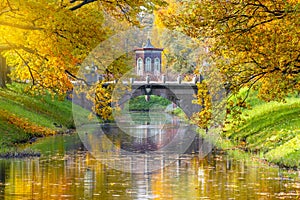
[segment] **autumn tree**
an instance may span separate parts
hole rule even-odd
[[[72,87],[69,80],[69,74],[77,74],[78,66],[93,48],[100,42],[106,39],[114,30],[105,25],[104,13],[109,14],[120,20],[125,20],[133,24],[137,24],[136,19],[136,14],[143,8],[152,9],[163,3],[159,0],[149,1],[127,1],[123,0],[119,1],[74,0],[70,1],[68,0],[37,1],[29,0],[24,1],[10,0],[2,0],[0,4],[0,52],[3,57],[6,57],[7,64],[11,69],[11,76],[14,80],[23,81],[30,81],[33,89],[41,93],[46,89],[56,93],[63,94]],[[1,72],[5,73],[4,68],[1,64]]]
[[[209,53],[212,59],[210,65],[215,65],[225,76],[225,81],[232,94],[237,94],[241,88],[246,87],[258,90],[259,97],[266,101],[281,100],[289,94],[300,90],[300,49],[300,43],[299,39],[300,29],[300,17],[299,10],[300,2],[296,0],[283,0],[275,1],[267,0],[233,1],[185,0],[180,1],[170,0],[173,10],[165,9],[160,11],[159,16],[164,25],[170,28],[181,31],[190,36],[206,42],[209,48]],[[245,98],[238,99],[237,105],[244,106]]]
[[[195,39],[188,36],[180,31],[176,30],[170,30],[165,26],[163,21],[157,16],[160,11],[160,10],[154,12],[154,19],[151,37],[153,44],[157,43],[159,46],[164,48],[163,55],[163,63],[162,67],[165,74],[167,71],[175,75],[180,74],[192,74],[195,69],[196,65],[196,60],[199,60],[197,56],[201,47],[200,47]],[[174,11],[174,4],[170,4],[168,7],[169,10]]]
[[[83,8],[78,12],[72,11],[65,9],[63,5],[55,4],[43,1],[5,1],[3,4],[0,27],[1,36],[0,37],[2,54],[7,58],[7,63],[12,69],[11,77],[15,80],[21,81],[30,80],[32,88],[40,92],[46,89],[56,93],[62,94],[72,87],[65,72],[65,71],[76,72],[76,65],[82,60],[98,41],[105,39],[106,29],[101,27],[103,20],[103,16],[101,12],[94,8],[88,7]]]

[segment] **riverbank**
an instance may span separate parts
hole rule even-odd
[[[229,139],[232,144],[227,146],[223,144],[223,148],[237,148],[258,155],[259,158],[268,162],[277,164],[282,167],[295,168],[293,169],[300,168],[300,99],[295,97],[291,97],[286,100],[286,103],[271,102],[269,103],[263,103],[256,99],[252,100],[252,110],[245,110],[243,113],[244,122],[235,128],[228,127],[224,131],[222,135],[224,138]]]
[[[292,97],[288,98],[286,103],[275,103],[277,102],[266,103],[259,101],[256,97],[250,96],[249,102],[253,108],[250,110],[244,110],[243,114],[244,122],[239,126],[235,128],[227,126],[222,134],[223,140],[217,144],[219,148],[227,149],[237,149],[256,154],[261,159],[281,166],[300,169],[300,99],[296,97]],[[24,93],[22,84],[8,85],[8,89],[0,89],[0,142],[1,148],[0,153],[0,157],[19,157],[31,155],[39,155],[29,150],[22,151],[20,152],[18,148],[20,144],[34,142],[37,138],[67,132],[75,128],[72,115],[72,102],[66,100],[61,101],[48,95],[42,97],[32,96]],[[149,103],[145,102],[143,95],[131,101],[128,106],[131,110],[135,108],[137,109],[150,110],[162,109],[171,102],[167,100],[152,95]],[[182,111],[178,108],[172,111],[175,115],[183,115]],[[82,109],[83,118],[88,119],[88,114]],[[82,108],[78,107],[79,111]]]
[[[32,155],[37,156],[36,152],[32,152],[29,150],[20,151],[18,147],[20,144],[34,142],[37,138],[62,133],[69,132],[75,128],[72,115],[72,102],[65,100],[61,101],[56,97],[52,98],[49,94],[42,97],[29,95],[23,92],[24,85],[20,84],[13,84],[9,85],[7,89],[0,89],[0,142],[1,148],[0,153],[0,157],[19,157]]]

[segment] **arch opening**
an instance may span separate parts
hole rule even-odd
[[[129,110],[135,111],[142,110],[146,111],[151,110],[156,110],[154,106],[159,97],[160,98],[168,102],[169,103],[165,105],[165,109],[172,110],[172,108],[178,108],[178,110],[182,110],[179,112],[183,112],[185,116],[191,117],[190,116],[190,110],[185,105],[186,99],[182,99],[184,98],[188,96],[189,95],[183,95],[179,97],[169,88],[163,85],[149,84],[151,85],[143,85],[136,88],[124,95],[118,100],[118,104],[122,109],[123,110]],[[137,103],[136,98],[138,98],[144,104],[140,104],[138,109],[134,109],[134,104],[130,105],[130,101],[131,102]],[[151,87],[151,91],[147,94],[146,88]],[[147,96],[149,96],[149,101],[147,102],[145,98]],[[184,105],[181,105],[182,102],[184,102]],[[188,99],[189,103],[192,101]],[[148,107],[147,107],[143,105],[148,105]],[[143,107],[145,109],[139,109]],[[151,109],[147,108],[151,107]],[[167,108],[169,105],[168,109]],[[195,111],[197,110],[192,110]]]

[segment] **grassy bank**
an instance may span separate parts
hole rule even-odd
[[[278,103],[274,102],[268,103],[264,103],[252,95],[248,100],[252,106],[252,110],[246,110],[242,113],[245,121],[241,125],[234,129],[228,126],[223,135],[227,140],[223,140],[223,144],[218,144],[225,149],[239,149],[257,153],[259,157],[273,163],[284,166],[296,168],[300,168],[300,98],[294,97],[288,98],[286,103]],[[48,95],[41,97],[33,96],[25,94],[22,90],[23,86],[19,84],[8,85],[8,89],[0,89],[0,155],[17,156],[15,152],[19,144],[32,141],[36,138],[55,134],[75,128],[72,116],[72,104],[69,100],[61,101]],[[166,106],[171,103],[167,100],[153,95],[148,103],[143,96],[131,100],[128,104],[130,110],[164,110]],[[88,119],[88,113],[78,107],[83,119]],[[183,114],[180,109],[176,109],[171,112],[179,116]],[[26,151],[20,155],[35,154],[32,152]]]
[[[129,105],[129,110],[136,111],[140,111],[159,110],[164,110],[171,102],[165,98],[154,95],[151,95],[150,98],[149,102],[145,100],[145,96],[141,96],[131,99],[127,104],[128,107]]]
[[[244,120],[239,126],[234,128],[229,124],[222,133],[223,139],[217,143],[218,147],[221,148],[226,149],[228,154],[236,155],[239,151],[238,155],[242,155],[249,156],[249,153],[253,153],[260,159],[282,166],[293,168],[300,168],[300,98],[294,95],[286,99],[286,103],[270,102],[269,104],[258,99],[256,93],[252,91],[246,102],[251,105],[252,109],[244,110],[242,116]],[[164,107],[171,103],[167,100],[156,96],[151,96],[151,101],[146,102],[143,95],[134,99],[129,102],[129,108],[132,110],[148,110],[150,109]],[[184,114],[180,107],[171,111],[172,114],[183,117]],[[241,96],[245,96],[245,90],[241,91]],[[241,151],[247,152],[244,155]]]
[[[0,155],[11,155],[11,152],[17,150],[18,144],[35,140],[35,138],[61,133],[74,128],[74,124],[72,116],[72,103],[69,101],[60,101],[56,98],[53,98],[49,95],[41,97],[28,95],[23,92],[24,85],[18,84],[8,85],[8,89],[0,89],[0,144],[1,146]]]
[[[300,99],[295,97],[288,98],[286,103],[270,102],[272,103],[263,103],[252,96],[249,100],[253,108],[250,110],[244,110],[243,115],[245,121],[235,129],[229,128],[223,133],[224,136],[232,141],[236,147],[251,152],[257,153],[261,158],[273,163],[283,166],[295,168],[300,168]]]

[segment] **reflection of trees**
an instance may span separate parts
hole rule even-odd
[[[5,188],[6,178],[7,180],[6,172],[9,171],[10,166],[10,162],[6,160],[0,160],[0,198],[4,197],[5,192]]]
[[[89,199],[91,199],[92,198],[95,187],[95,182],[96,184],[95,177],[95,171],[94,171],[89,168],[87,168],[84,174],[84,196]]]
[[[231,160],[227,155],[215,155],[211,154],[204,159],[199,159],[199,157],[195,156],[190,159],[184,159],[173,164],[173,165],[161,170],[153,175],[151,178],[151,185],[152,193],[159,199],[166,199],[169,197],[176,197],[176,199],[197,199],[206,197],[208,199],[226,199],[230,198],[249,199],[261,199],[261,193],[266,195],[264,199],[269,199],[274,196],[277,192],[281,190],[282,185],[276,180],[278,169],[260,165],[251,162]]]
[[[140,152],[155,151],[163,147],[171,142],[176,135],[180,124],[180,120],[175,116],[171,116],[166,114],[166,119],[156,120],[151,120],[151,116],[147,115],[148,116],[134,114],[133,115],[137,125],[133,125],[126,129],[124,128],[122,129],[116,126],[106,126],[102,128],[103,131],[113,144],[120,144],[121,149],[132,151]],[[158,114],[153,114],[152,118],[156,118]],[[140,118],[137,117],[140,116]]]
[[[205,159],[201,159],[197,156],[186,156],[180,157],[171,165],[149,174],[132,174],[110,169],[98,162],[85,152],[78,152],[75,154],[53,154],[48,158],[0,161],[0,185],[4,191],[0,193],[0,200],[5,194],[5,199],[117,199],[116,196],[125,199],[144,199],[148,198],[167,199],[200,199],[200,197],[207,197],[207,199],[227,199],[231,198],[250,199],[260,199],[262,194],[269,194],[269,198],[273,198],[276,193],[293,191],[294,189],[282,186],[287,182],[282,181],[278,181],[278,169],[260,165],[251,162],[241,161],[234,161],[225,155],[216,155],[210,154]],[[152,160],[148,157],[146,157],[148,165]],[[131,164],[128,162],[123,165]]]
[[[125,192],[128,187],[130,187],[130,182],[127,182],[129,175],[124,174],[120,177],[116,171],[108,169],[100,163],[96,161],[87,154],[79,153],[75,155],[57,155],[47,159],[22,160],[11,161],[10,168],[6,170],[5,176],[8,177],[3,183],[7,183],[3,193],[8,199],[91,199],[98,196],[101,199],[112,199],[113,193],[108,193],[108,190]],[[0,170],[4,169],[0,163]],[[115,185],[109,184],[111,183],[118,183]]]

